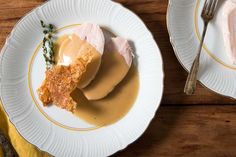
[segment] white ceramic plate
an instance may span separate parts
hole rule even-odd
[[[205,40],[204,47],[202,51],[201,59],[200,70],[198,77],[201,83],[205,86],[213,91],[225,96],[236,98],[236,66],[232,64],[227,55],[225,51],[221,29],[220,21],[222,17],[222,7],[225,0],[219,1],[218,10],[217,14],[213,21],[209,25]],[[170,37],[170,39],[177,57],[185,69],[189,70],[196,55],[199,44],[199,40],[203,29],[203,23],[200,14],[205,0],[170,0],[169,3],[167,18],[167,25]]]
[[[2,56],[0,68],[1,84],[1,98],[5,109],[11,122],[15,125],[20,134],[28,141],[36,146],[41,150],[48,152],[55,156],[78,156],[85,157],[108,156],[126,147],[140,137],[147,127],[154,116],[161,100],[163,89],[163,72],[162,61],[159,49],[151,34],[144,24],[135,14],[118,4],[108,0],[52,0],[37,8],[28,14],[16,25],[1,52]],[[41,49],[39,45],[43,38],[42,31],[39,21],[41,19],[46,22],[55,24],[57,28],[61,28],[60,34],[69,33],[75,25],[87,22],[96,23],[116,34],[116,35],[124,37],[133,42],[134,45],[140,78],[140,88],[137,99],[134,105],[127,115],[119,121],[114,124],[103,127],[99,127],[93,126],[73,116],[72,114],[53,106],[48,108],[43,107],[36,94],[36,90],[42,81],[44,77],[45,64],[43,60]]]

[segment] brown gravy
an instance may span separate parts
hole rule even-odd
[[[101,126],[108,125],[114,123],[124,117],[132,107],[135,101],[138,94],[139,86],[139,76],[137,68],[132,65],[127,75],[121,83],[119,83],[111,93],[103,99],[94,101],[90,101],[85,97],[83,93],[80,89],[76,89],[71,95],[78,104],[77,108],[74,114],[85,121],[89,123],[97,126]],[[111,62],[115,62],[118,64],[126,62],[120,58],[121,56],[117,53],[112,53],[107,56],[105,52],[102,63],[103,62],[108,64],[102,64],[104,69],[110,68]],[[61,53],[60,55],[58,52],[61,51],[61,45],[64,40],[67,40],[68,36],[63,36],[57,40],[55,47],[55,51],[57,52],[57,56],[56,57],[59,62]],[[117,71],[112,70],[112,75],[121,72],[120,76],[122,80],[122,78],[128,70],[128,66],[126,63],[116,67],[118,67]],[[105,76],[101,83],[108,87],[114,84],[114,80]],[[101,68],[98,73],[98,74],[95,78],[95,80],[103,77],[101,74],[104,75],[110,72],[106,70],[100,73]],[[111,90],[111,89],[108,88],[104,91]],[[100,94],[98,89],[97,93]],[[90,89],[90,84],[89,87]]]
[[[88,101],[81,91],[78,89],[71,94],[74,99],[78,104],[76,112],[74,114],[91,124],[98,126],[102,126],[107,125],[114,123],[124,117],[132,107],[136,99],[138,93],[139,87],[139,77],[138,72],[136,67],[132,66],[129,72],[125,78],[108,96],[103,99],[95,101]]]
[[[70,64],[78,57],[82,55],[84,55],[84,53],[91,54],[92,60],[88,65],[86,72],[83,75],[81,79],[79,85],[78,83],[78,88],[83,88],[87,86],[94,78],[96,74],[99,69],[101,62],[101,55],[95,48],[85,41],[81,40],[77,35],[71,34],[70,35],[66,35],[59,38],[56,43],[56,47],[55,49],[57,53],[56,60],[57,60],[57,64],[65,65],[69,65]]]
[[[114,89],[116,85],[120,83],[127,74],[130,68],[127,64],[124,58],[120,53],[116,52],[104,52],[103,56],[102,57],[102,63],[98,73],[95,78],[91,83],[89,86],[82,90],[85,96],[90,100],[98,100],[105,97],[106,96]]]

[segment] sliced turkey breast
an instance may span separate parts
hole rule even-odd
[[[124,78],[127,74],[131,66],[133,57],[133,51],[127,40],[123,38],[119,37],[115,38],[111,38],[108,42],[107,40],[105,47],[105,51],[103,55],[101,66],[99,71],[96,77],[89,86],[82,90],[84,94],[88,100],[98,100],[103,98],[107,96]]]
[[[236,40],[236,1],[232,0],[226,0],[223,7],[221,24],[224,41],[224,45],[225,45],[226,52],[233,64],[236,64],[236,44],[235,46]]]
[[[78,88],[83,88],[87,86],[95,77],[100,67],[102,55],[104,50],[105,40],[103,33],[100,27],[96,24],[92,24],[86,23],[88,24],[83,24],[79,26],[75,29],[73,34],[67,36],[62,40],[60,46],[59,44],[58,61],[58,65],[69,65],[77,58],[87,54],[90,54],[93,59],[91,61],[88,65],[86,71],[81,78],[80,82],[78,84]]]

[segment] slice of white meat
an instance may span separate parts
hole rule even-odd
[[[102,60],[102,63],[99,71],[96,77],[89,86],[82,90],[84,94],[88,100],[97,100],[101,99],[105,97],[123,80],[127,74],[131,66],[133,58],[133,51],[127,40],[123,38],[119,37],[115,38],[112,38],[108,41],[106,42],[105,49]]]
[[[68,65],[72,64],[74,60],[75,60],[79,57],[90,54],[93,59],[91,61],[88,65],[86,71],[81,78],[80,82],[78,84],[78,88],[85,88],[95,77],[100,67],[102,55],[104,50],[105,40],[103,33],[103,32],[99,26],[100,25],[87,23],[79,26],[74,30],[73,34],[67,36],[62,40],[64,41],[60,41],[58,56],[58,64],[61,65]]]
[[[79,28],[74,31],[74,34],[78,35],[81,39],[89,43],[90,44],[102,55],[104,51],[105,39],[103,32],[99,25],[96,24],[86,23],[78,27]]]
[[[104,51],[111,52],[116,52],[120,53],[120,54],[125,60],[128,66],[130,67],[132,63],[133,57],[134,57],[133,50],[130,45],[128,41],[125,39],[121,37],[117,37],[115,38],[111,38],[111,40],[107,42],[105,46],[106,50]]]
[[[227,54],[234,65],[235,63],[236,65],[236,1],[231,0],[226,0],[222,9],[222,17],[221,24],[223,36],[225,49]]]

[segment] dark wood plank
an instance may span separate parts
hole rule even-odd
[[[136,142],[132,144],[125,150],[114,155],[114,157],[127,157],[131,156],[142,157],[235,157],[236,155],[235,147],[236,143],[236,106],[230,106],[226,107],[220,106],[200,106],[188,107],[190,106],[182,107],[166,107],[164,106],[159,109],[156,116],[152,122],[148,129],[140,139]]]

